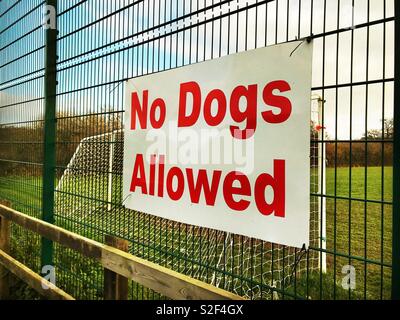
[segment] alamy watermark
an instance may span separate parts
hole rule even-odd
[[[342,288],[346,290],[355,290],[356,288],[356,270],[354,266],[350,265],[344,265],[342,268],[342,274],[346,275],[342,278]]]
[[[170,121],[166,129],[151,129],[147,132],[145,140],[151,143],[146,150],[146,160],[151,159],[151,155],[156,154],[168,154],[168,163],[171,164],[187,165],[191,164],[214,165],[233,165],[237,171],[247,174],[251,174],[254,170],[255,154],[254,138],[243,140],[233,139],[229,129],[204,128],[199,130],[188,128],[178,129],[177,121]]]
[[[42,25],[44,29],[56,29],[56,10],[54,6],[50,5],[45,5],[43,8],[43,12],[44,16],[42,21]]]
[[[42,281],[42,287],[44,290],[48,290],[50,288],[49,284],[54,287],[56,286],[56,274],[55,267],[51,265],[46,265],[42,267],[41,273],[44,280],[48,280],[46,281]]]

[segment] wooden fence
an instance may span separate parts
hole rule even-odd
[[[0,203],[0,298],[7,298],[9,289],[7,272],[10,272],[25,282],[43,296],[50,299],[74,300],[74,298],[13,258],[9,255],[10,243],[10,222],[14,223],[41,236],[74,250],[87,257],[99,261],[105,269],[104,282],[104,299],[128,299],[128,278],[169,298],[185,300],[190,299],[201,300],[205,299],[216,300],[242,300],[242,297],[151,262],[127,253],[127,244],[124,240],[106,236],[106,244],[95,241],[12,209]]]

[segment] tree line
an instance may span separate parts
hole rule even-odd
[[[33,175],[41,175],[41,166],[28,164],[33,163],[39,164],[43,162],[43,121],[38,121],[31,124],[16,126],[0,126],[0,175],[12,175],[16,174]],[[377,129],[369,130],[361,139],[350,142],[333,141],[328,139],[325,144],[327,166],[379,166],[383,165],[388,166],[393,165],[393,119],[385,119],[381,130]],[[66,166],[69,162],[80,142],[83,138],[113,131],[123,128],[120,113],[110,114],[100,114],[79,116],[60,113],[57,115],[56,154],[56,162],[58,166]],[[318,130],[322,129],[311,122],[311,146],[315,147],[319,144],[313,141],[318,140]],[[316,155],[311,157],[311,165],[316,166],[318,162]]]
[[[383,129],[373,129],[369,130],[358,140],[354,140],[350,142],[330,142],[326,143],[326,154],[327,166],[383,166],[389,166],[393,165],[393,143],[394,132],[393,119],[385,119],[383,122]]]
[[[43,163],[43,157],[44,125],[43,121],[38,121],[15,126],[0,126],[0,175],[41,175],[41,166],[35,165]],[[120,129],[122,127],[119,113],[86,115],[83,116],[71,115],[64,113],[58,113],[56,125],[56,165],[62,167],[66,167],[82,139],[86,137],[97,135]],[[62,172],[62,169],[58,171]]]

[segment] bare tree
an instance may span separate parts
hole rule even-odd
[[[384,119],[383,122],[383,131],[382,133],[382,129],[371,129],[367,131],[367,133],[362,136],[361,140],[369,140],[392,139],[393,137],[394,129],[393,122],[393,118],[389,118],[391,119]]]

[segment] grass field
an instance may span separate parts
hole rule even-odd
[[[328,265],[328,271],[337,265],[336,279],[341,281],[343,276],[341,272],[343,265],[350,264],[355,267],[357,276],[356,281],[357,288],[356,293],[364,298],[390,298],[391,269],[378,264],[391,265],[392,239],[392,206],[384,203],[392,203],[392,167],[386,167],[382,168],[378,167],[361,168],[352,168],[351,176],[348,168],[339,168],[335,173],[335,169],[327,169],[327,195],[340,197],[341,199],[327,198],[327,249],[344,255],[353,256],[359,259],[370,260],[377,263],[370,263],[366,264],[362,261],[355,259],[350,259],[331,254],[327,255]],[[352,198],[352,202],[344,198]],[[336,189],[335,186],[335,176],[336,175]]]
[[[390,298],[391,248],[392,209],[390,204],[392,200],[392,167],[372,167],[366,168],[357,167],[351,169],[351,176],[349,168],[328,168],[326,173],[327,237],[327,257],[328,273],[312,272],[306,275],[302,273],[286,290],[311,299],[364,299]],[[185,235],[185,228],[175,234],[158,232],[158,227],[154,226],[147,216],[132,222],[132,216],[124,216],[122,211],[116,211],[113,218],[92,214],[79,221],[63,220],[64,227],[75,231],[78,227],[84,235],[97,239],[100,233],[90,231],[95,227],[101,230],[107,230],[112,220],[114,229],[120,233],[128,229],[129,234],[135,234],[137,241],[150,244],[146,247],[142,246],[133,247],[133,252],[139,250],[141,256],[152,258],[156,263],[162,253],[172,243],[162,242],[163,237],[175,237],[180,245]],[[96,298],[102,296],[98,285],[101,281],[101,268],[89,261],[82,261],[80,256],[60,249],[58,255],[59,267],[65,268],[65,285],[69,292],[77,292],[76,296],[83,298]],[[0,177],[0,199],[11,200],[13,208],[40,217],[41,198],[40,177]],[[38,254],[34,244],[38,244],[39,239],[20,232],[13,246],[18,257],[33,267],[38,264]],[[341,286],[342,276],[342,267],[349,264],[355,267],[356,275],[356,290],[344,290]],[[167,264],[179,271],[186,272],[185,263],[180,264],[178,256],[191,245],[187,245],[184,250],[181,246],[172,248],[173,255],[167,257]],[[96,189],[95,195],[102,195],[94,183],[74,192],[81,194],[89,193]],[[137,287],[131,291],[134,298],[144,298],[150,294]],[[67,271],[75,273],[74,281],[68,280]],[[16,250],[22,244],[28,247],[29,256],[26,250]],[[151,226],[152,233],[143,230]],[[186,258],[194,252],[185,252]],[[154,245],[158,243],[159,247],[150,247]],[[241,272],[232,268],[232,272]],[[212,271],[206,270],[208,276]],[[85,294],[84,290],[91,291]]]

